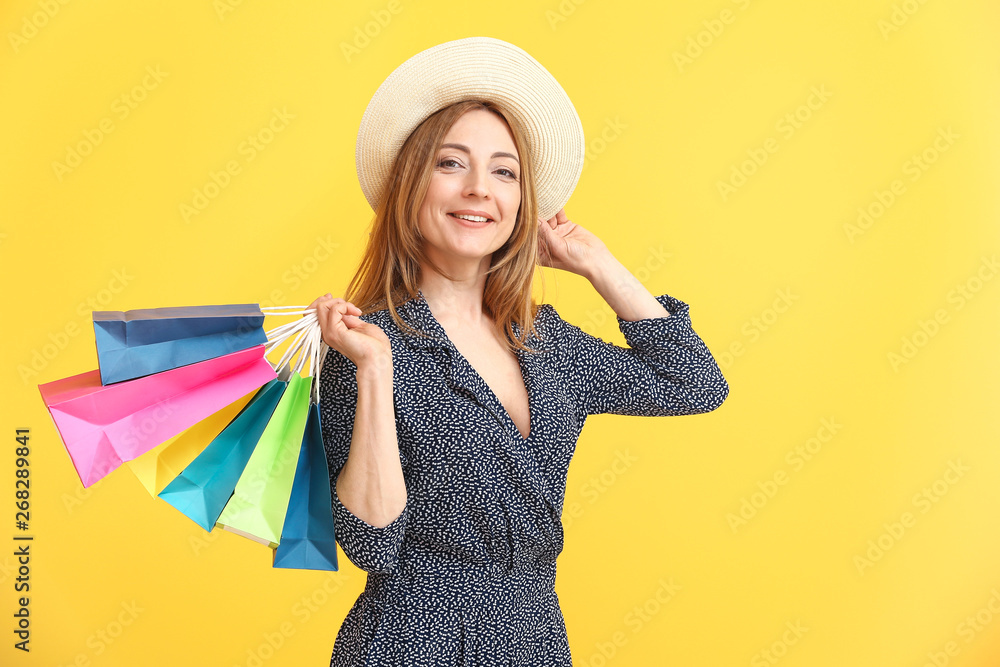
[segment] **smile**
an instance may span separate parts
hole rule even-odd
[[[487,223],[492,222],[489,218],[482,216],[448,213],[449,216],[464,223],[469,226],[480,227]]]

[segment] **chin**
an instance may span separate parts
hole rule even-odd
[[[439,250],[437,254],[441,256],[446,260],[456,260],[466,262],[476,262],[489,261],[496,249],[485,248],[453,247],[443,250]]]

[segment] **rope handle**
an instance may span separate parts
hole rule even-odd
[[[314,331],[314,336],[313,341],[315,353],[313,361],[312,403],[319,404],[319,385],[326,355],[329,347],[322,338],[322,332],[321,328],[317,326]]]
[[[329,346],[322,340],[322,330],[319,324],[315,309],[302,306],[275,306],[259,308],[263,314],[277,316],[303,316],[298,319],[275,327],[266,331],[265,356],[283,343],[292,340],[276,365],[272,364],[276,371],[282,372],[287,375],[294,371],[301,374],[306,370],[312,377],[310,392],[310,400],[313,405],[319,402],[319,380]]]
[[[281,306],[261,307],[260,310],[264,315],[281,316],[292,316],[299,315],[306,316],[306,319],[315,319],[316,315],[315,309],[302,306],[297,305],[293,306]],[[286,339],[291,330],[296,330],[304,324],[300,321],[293,321],[274,328],[266,332],[269,343],[273,342],[275,344]]]
[[[288,315],[305,314],[309,312],[313,312],[314,309],[310,309],[305,306],[273,306],[269,307],[261,307],[260,309],[263,314],[268,315],[278,315],[276,316]],[[290,310],[293,312],[280,312],[285,310]]]
[[[318,326],[316,317],[307,315],[294,322],[283,325],[266,332],[267,341],[266,346],[272,348],[287,340],[298,333],[314,325]]]
[[[279,361],[274,367],[277,370],[287,366],[290,373],[292,371],[291,362],[295,355],[300,349],[304,341],[306,332],[303,330],[296,334],[291,344],[285,351]],[[269,351],[266,349],[265,354]]]

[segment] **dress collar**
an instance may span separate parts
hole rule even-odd
[[[437,347],[450,348],[451,345],[443,328],[433,315],[422,291],[418,289],[417,296],[406,301],[397,307],[397,311],[407,323],[427,335],[423,336],[407,330],[402,330],[403,336],[411,346],[419,348],[428,348]]]

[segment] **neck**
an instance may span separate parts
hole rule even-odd
[[[488,323],[488,319],[483,310],[483,299],[486,275],[481,272],[466,279],[450,280],[430,269],[422,271],[419,287],[434,316],[443,326],[447,324],[456,325],[465,328],[477,328]]]

